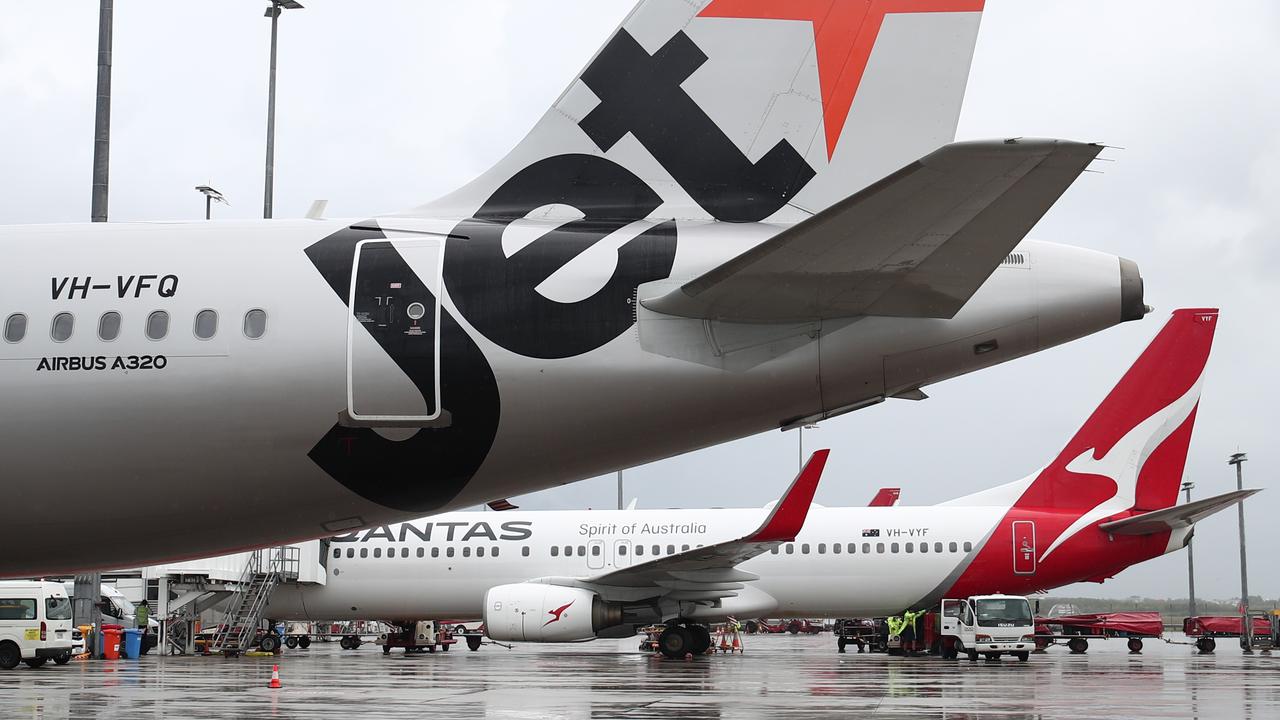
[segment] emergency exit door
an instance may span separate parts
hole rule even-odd
[[[1022,575],[1030,575],[1035,573],[1036,567],[1036,554],[1035,525],[1033,521],[1013,521],[1012,530],[1014,561],[1013,565],[1015,574]]]
[[[443,238],[424,238],[367,240],[357,243],[352,270],[348,324],[348,415],[356,421],[387,425],[417,425],[440,417],[440,292],[443,251]]]

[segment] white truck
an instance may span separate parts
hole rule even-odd
[[[1028,660],[1030,652],[1035,648],[1034,633],[1034,618],[1030,604],[1026,597],[998,594],[976,596],[960,599],[943,599],[942,604],[940,636],[943,657],[955,659],[961,652],[966,653],[970,661],[976,661],[980,655],[989,660],[998,660],[1003,654],[1009,654],[1024,662]]]
[[[1,581],[0,586],[0,668],[12,669],[22,662],[33,668],[40,667],[52,658],[57,665],[64,665],[71,660],[73,636],[71,602],[64,588],[59,583],[38,581]]]

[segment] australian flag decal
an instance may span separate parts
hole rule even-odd
[[[880,537],[880,529],[862,529],[862,537]]]

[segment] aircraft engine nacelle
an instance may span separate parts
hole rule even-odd
[[[622,610],[619,604],[605,602],[595,593],[585,589],[538,583],[519,583],[492,587],[485,595],[483,618],[488,635],[491,639],[503,641],[556,642],[577,642],[597,638],[605,629],[622,625]]]

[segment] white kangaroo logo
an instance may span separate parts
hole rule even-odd
[[[1095,459],[1096,447],[1086,450],[1066,465],[1066,470],[1071,473],[1103,476],[1112,480],[1116,486],[1115,493],[1075,520],[1046,550],[1040,558],[1041,563],[1057,547],[1080,530],[1103,518],[1132,508],[1136,502],[1137,481],[1148,458],[1190,415],[1198,402],[1203,373],[1184,395],[1137,425],[1124,436],[1100,459]]]

